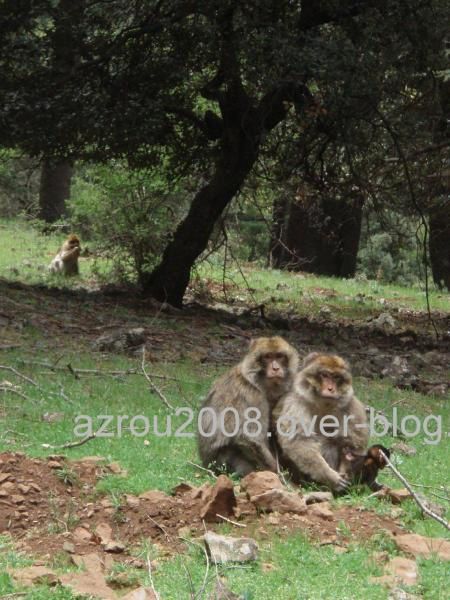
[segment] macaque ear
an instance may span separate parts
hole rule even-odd
[[[250,352],[254,350],[256,346],[258,341],[256,338],[251,338],[248,345],[248,351]]]
[[[313,352],[309,354],[303,359],[303,365],[301,366],[305,367],[312,363],[313,361],[317,359],[320,355],[318,352]]]

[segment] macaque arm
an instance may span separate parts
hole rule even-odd
[[[255,462],[259,468],[269,470],[275,472],[277,471],[277,463],[269,448],[259,441],[246,438],[241,440],[240,446],[244,454]]]
[[[343,484],[341,475],[336,471],[330,467],[321,454],[320,444],[310,438],[301,438],[297,437],[291,440],[280,441],[280,445],[284,454],[298,469],[303,474],[308,476],[314,481],[328,485],[335,489],[340,488]]]
[[[79,256],[80,251],[80,247],[75,247],[71,249],[61,252],[61,253],[60,257],[63,262],[65,262]]]

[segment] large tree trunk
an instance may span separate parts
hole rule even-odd
[[[449,196],[450,192],[450,169],[446,164],[444,168],[431,177],[434,184],[434,196],[430,203],[428,212],[429,218],[429,253],[433,279],[436,285],[441,289],[446,288],[450,291],[450,204]],[[435,142],[439,143],[448,140],[450,133],[450,81],[439,80],[439,107],[440,115],[435,133]]]
[[[434,200],[429,210],[429,250],[432,273],[435,284],[441,289],[445,288],[450,291],[450,203],[446,194],[439,199]]]
[[[151,296],[162,302],[164,301],[176,307],[181,307],[184,294],[189,282],[192,267],[195,261],[206,248],[215,224],[226,207],[238,191],[256,160],[258,149],[258,143],[255,139],[251,140],[245,132],[240,132],[239,143],[222,151],[222,156],[217,165],[211,181],[198,192],[185,219],[180,223],[174,234],[173,238],[164,251],[161,263],[148,275],[144,275],[141,282],[144,295]],[[239,152],[235,151],[237,145]]]
[[[39,195],[39,217],[48,223],[52,223],[64,216],[66,205],[66,201],[70,196],[70,189],[73,170],[72,164],[66,161],[60,162],[56,162],[46,159],[42,165]]]
[[[270,242],[268,261],[269,265],[274,268],[284,268],[289,261],[290,254],[287,250],[285,243],[285,238],[288,221],[290,204],[286,193],[281,192],[279,196],[274,200],[272,212],[272,224]]]
[[[295,261],[290,260],[289,268],[293,270],[301,270],[320,275],[343,277],[353,277],[356,270],[356,263],[360,237],[363,201],[360,197],[351,197],[338,199],[306,194],[297,197],[296,202],[292,203],[290,211],[289,222],[286,234],[286,244],[293,256],[297,257]]]

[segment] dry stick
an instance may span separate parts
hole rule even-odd
[[[217,475],[211,470],[207,468],[201,466],[193,462],[189,461],[186,463],[196,468],[206,472],[214,478],[217,479]]]
[[[204,553],[206,561],[206,569],[202,585],[199,591],[195,594],[194,598],[200,597],[204,590],[208,579],[208,575],[210,567],[210,562],[207,550],[203,545],[197,542],[181,536],[179,538],[183,541],[193,545],[202,549]]]
[[[27,402],[32,403],[32,401],[30,398],[20,391],[8,386],[0,386],[0,392],[9,392],[17,395],[26,400]]]
[[[160,600],[160,597],[154,586],[154,584],[152,574],[152,570],[150,556],[148,551],[147,554],[146,559],[147,565],[147,569],[151,588],[155,596],[156,600]]]
[[[115,370],[109,370],[87,369],[70,367],[73,373],[84,375],[112,376],[131,375],[140,373],[139,369]],[[59,366],[40,361],[30,361],[22,359],[19,362],[26,364],[31,364],[44,367],[54,371],[59,370],[66,370],[68,366]],[[178,381],[177,378],[169,376],[155,374],[151,376],[155,379]]]
[[[145,346],[142,346],[142,356],[141,369],[145,377],[149,384],[152,391],[162,400],[166,407],[173,411],[174,407],[170,403],[165,396],[161,391],[154,383],[148,374],[145,369]]]
[[[448,530],[450,531],[450,523],[438,515],[423,503],[413,489],[409,483],[405,478],[397,469],[382,450],[379,450],[380,453],[386,464],[396,476],[402,482],[422,511],[422,512],[426,514],[437,521],[442,525]]]
[[[17,376],[27,382],[36,387],[39,387],[37,383],[28,377],[22,374],[14,368],[10,366],[6,365],[0,365],[0,369],[8,370],[8,371],[12,372]]]
[[[216,517],[217,517],[237,527],[244,528],[246,528],[246,524],[239,523],[217,513],[216,512]]]
[[[80,446],[93,439],[96,437],[96,433],[93,433],[80,440],[59,445],[42,444],[43,448],[55,450],[72,448]]]

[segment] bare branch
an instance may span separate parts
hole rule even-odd
[[[155,384],[145,369],[145,346],[142,347],[142,353],[141,370],[149,384],[151,390],[162,400],[166,407],[170,409],[170,410],[174,410],[174,407],[170,403],[162,392]]]
[[[68,442],[64,444],[60,445],[51,445],[45,443],[41,445],[43,448],[55,450],[66,449],[78,447],[95,438],[97,433],[93,433],[79,440],[72,442]]]
[[[424,513],[434,519],[450,531],[450,523],[438,515],[427,506],[419,497],[405,478],[397,469],[382,450],[379,450],[380,453],[386,464],[401,482],[402,482],[422,511]]]

